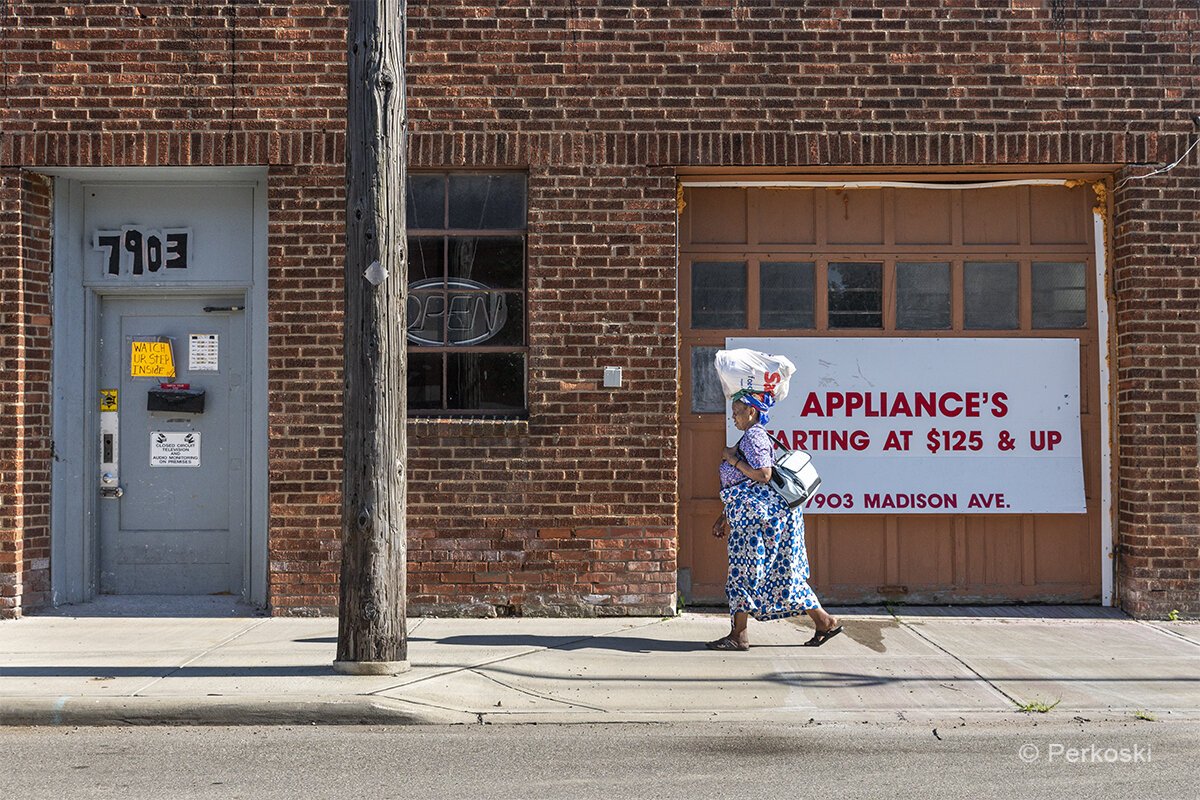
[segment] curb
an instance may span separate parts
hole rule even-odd
[[[563,712],[479,713],[477,723],[494,726],[547,725],[652,725],[675,724],[780,725],[799,727],[827,725],[872,725],[886,727],[936,726],[945,730],[963,726],[1006,727],[1072,726],[1078,729],[1089,724],[1121,723],[1147,725],[1180,724],[1194,726],[1200,723],[1200,710],[1158,712],[1156,722],[1134,721],[1133,710],[1109,709],[1086,709],[1066,710],[1053,714],[1030,714],[1015,710],[943,709],[878,709],[834,710],[812,709],[763,709],[756,711],[616,711],[604,714]]]
[[[695,723],[816,725],[829,724],[919,725],[940,723],[947,729],[970,723],[998,726],[1076,725],[1097,722],[1131,722],[1131,709],[1068,709],[1054,714],[1032,715],[1006,709],[868,709],[842,710],[809,708],[703,711],[588,711],[476,712],[424,706],[376,695],[350,695],[346,696],[142,697],[104,698],[78,696],[8,699],[0,707],[0,727],[237,726],[295,726],[538,725],[641,725]],[[1161,711],[1157,723],[1200,724],[1200,709]]]
[[[137,697],[103,698],[75,696],[30,699],[10,698],[0,704],[0,727],[31,726],[72,726],[87,727],[153,725],[174,726],[270,726],[303,725],[437,725],[477,723],[478,715],[415,705],[384,697],[365,695],[331,697],[257,696],[231,697]]]

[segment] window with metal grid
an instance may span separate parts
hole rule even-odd
[[[406,320],[408,347],[408,412],[415,416],[461,415],[518,416],[526,410],[527,333],[526,300],[527,182],[524,173],[417,172],[408,175],[406,206],[409,281]]]

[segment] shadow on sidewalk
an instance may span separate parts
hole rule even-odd
[[[1030,603],[1002,605],[981,605],[959,604],[925,605],[896,602],[891,604],[843,605],[826,605],[824,609],[834,616],[856,618],[926,618],[994,620],[999,619],[1028,620],[1130,620],[1130,616],[1120,608],[1095,605],[1046,604]],[[723,617],[729,615],[726,607],[715,605],[689,605],[685,612],[689,615]],[[808,619],[804,615],[794,620]]]
[[[438,638],[410,637],[409,641],[448,645],[479,647],[525,647],[566,651],[575,651],[587,649],[601,649],[632,653],[677,652],[687,652],[705,650],[704,642],[680,641],[634,637],[600,636],[584,637],[549,636],[525,634],[497,635],[463,635]]]
[[[705,643],[701,641],[683,641],[661,640],[631,637],[608,637],[604,636],[588,637],[544,636],[525,634],[497,635],[462,635],[439,638],[410,636],[408,642],[483,647],[524,647],[570,651],[589,649],[603,649],[633,653],[706,651]],[[292,640],[298,643],[336,644],[337,637],[313,637]],[[798,644],[755,644],[754,648],[789,648],[799,646]]]
[[[96,681],[123,678],[170,678],[279,677],[284,678],[334,676],[338,675],[330,665],[197,667],[111,666],[100,665],[90,666],[56,666],[52,665],[10,666],[0,666],[0,678],[38,678],[71,677],[91,678]]]
[[[874,687],[892,685],[937,683],[943,685],[977,681],[975,677],[923,675],[903,676],[846,672],[798,671],[777,673],[764,677],[763,680],[808,688],[820,688],[835,689]],[[1200,682],[1200,678],[1188,675],[1080,676],[1052,675],[1046,674],[1030,676],[992,676],[982,673],[978,679],[1006,684],[1037,683],[1087,684],[1095,683],[1116,684],[1167,683],[1191,684]]]
[[[938,684],[947,689],[955,684],[998,681],[1005,684],[1042,683],[1060,683],[1069,685],[1170,683],[1187,684],[1200,684],[1200,677],[1193,675],[1147,675],[1075,676],[1056,674],[994,676],[986,674],[968,676],[961,674],[896,674],[889,666],[881,665],[878,672],[803,670],[758,673],[754,672],[737,675],[722,673],[709,676],[687,675],[670,675],[660,676],[617,674],[605,675],[590,671],[585,680],[595,683],[650,683],[727,684],[732,681],[773,683],[811,689],[848,689],[893,686]],[[523,670],[514,661],[484,666],[487,672],[505,675],[515,680],[524,678],[541,679],[556,677],[567,679],[567,675],[551,676],[543,671]]]

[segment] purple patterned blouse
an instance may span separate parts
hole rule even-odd
[[[744,432],[739,445],[745,461],[753,468],[761,468],[773,464],[772,452],[773,446],[770,437],[759,423]],[[722,460],[719,467],[721,489],[750,479],[730,463]]]

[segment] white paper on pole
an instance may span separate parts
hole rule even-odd
[[[786,356],[796,365],[789,395],[771,410],[768,431],[792,447],[809,451],[822,478],[821,491],[806,508],[806,513],[986,513],[1086,514],[1081,453],[1079,341],[1071,339],[801,338],[728,338],[727,348],[750,348]],[[733,444],[740,434],[727,420],[727,443]]]

